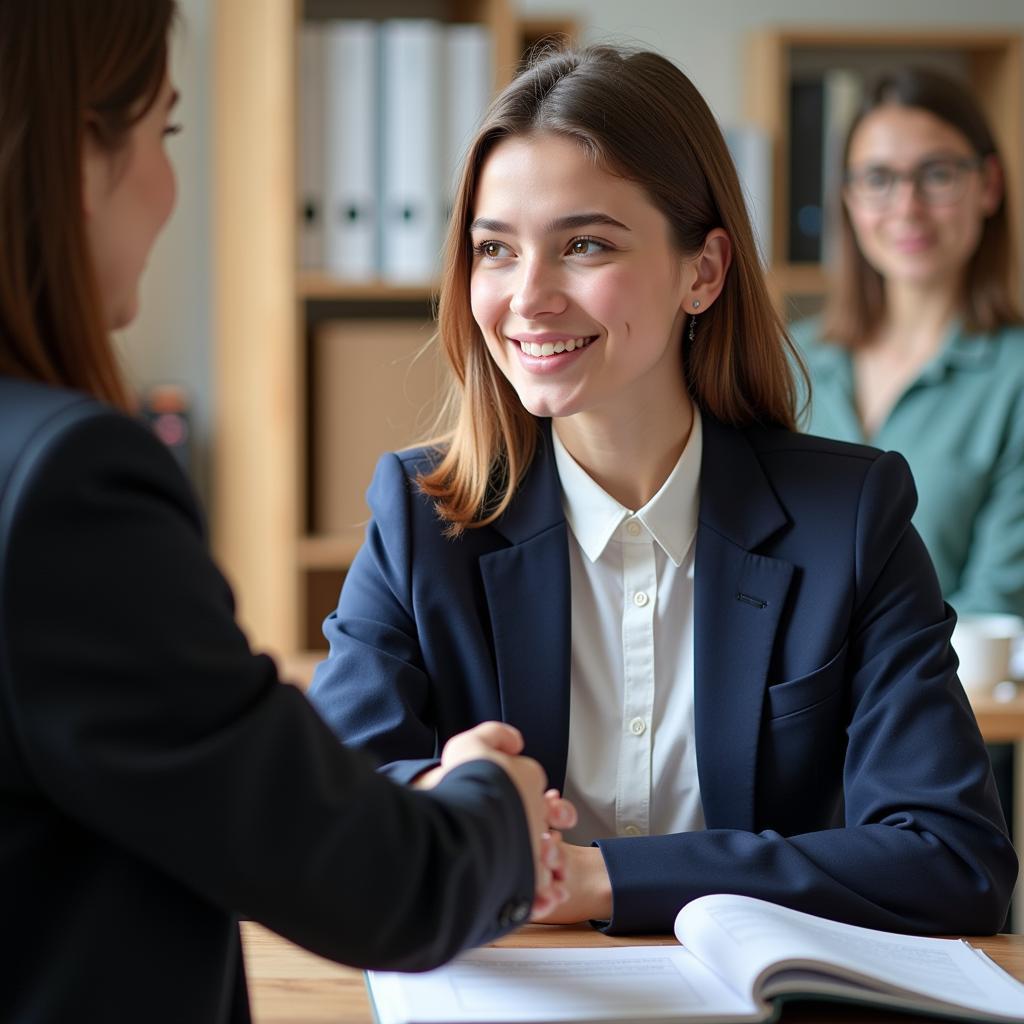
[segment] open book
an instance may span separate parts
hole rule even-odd
[[[838,999],[977,1021],[1024,1021],[1024,987],[966,941],[906,936],[840,924],[741,895],[709,895],[690,902],[677,916],[674,932],[682,945],[585,948],[485,948],[466,953],[444,968],[418,975],[367,972],[368,985],[380,1024],[431,1024],[469,1022],[503,1024],[546,1021],[641,1021],[734,1022],[771,1020],[786,998]]]

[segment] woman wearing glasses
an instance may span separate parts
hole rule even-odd
[[[920,498],[914,521],[934,561],[943,593],[958,613],[1024,612],[1024,328],[1015,297],[1014,245],[1005,201],[1003,167],[993,136],[974,100],[960,84],[930,70],[905,70],[880,80],[847,137],[837,282],[820,321],[798,325],[793,332],[805,355],[813,384],[809,432],[901,452],[911,465]]]

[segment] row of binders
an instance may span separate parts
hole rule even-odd
[[[419,19],[365,20],[337,19],[305,23],[299,34],[300,109],[298,175],[299,261],[302,268],[322,270],[342,280],[357,282],[380,280],[395,284],[422,284],[436,280],[446,223],[462,158],[490,100],[494,78],[491,34],[484,25]]]

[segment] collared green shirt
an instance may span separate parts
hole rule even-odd
[[[812,382],[811,412],[805,427],[811,433],[900,452],[908,461],[917,485],[919,504],[913,521],[933,559],[945,599],[960,613],[1007,612],[1024,615],[1024,327],[1006,328],[992,336],[968,336],[958,328],[952,330],[942,349],[898,399],[876,434],[866,438],[856,412],[852,362],[848,350],[819,341],[816,322],[806,321],[792,327],[792,336],[804,355]]]

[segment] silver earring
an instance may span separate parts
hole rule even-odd
[[[695,337],[696,319],[697,319],[696,315],[691,315],[688,332],[688,340],[692,343]],[[693,309],[699,309],[701,304],[700,299],[693,299],[691,304]]]

